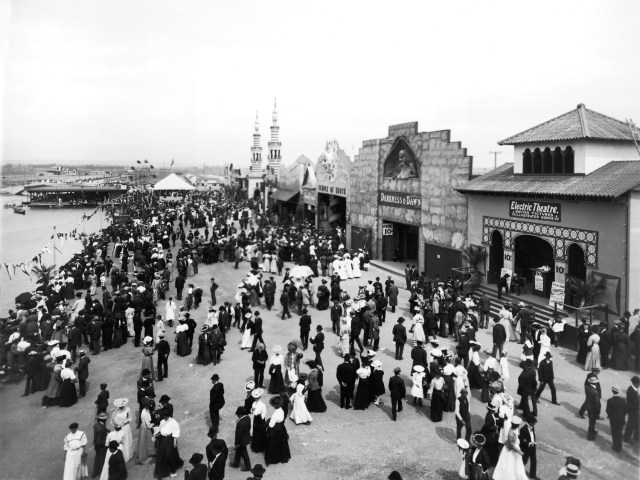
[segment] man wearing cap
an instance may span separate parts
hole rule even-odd
[[[396,422],[397,416],[397,412],[402,412],[402,399],[404,399],[406,395],[406,387],[404,381],[400,376],[401,371],[400,367],[394,367],[394,375],[389,380],[388,386],[390,394],[392,406],[392,420]]]
[[[537,402],[545,387],[548,384],[551,391],[552,399],[552,404],[559,405],[556,395],[556,389],[554,383],[554,374],[552,358],[552,355],[548,350],[545,354],[545,358],[538,366],[538,370],[539,386],[535,394]]]
[[[89,375],[89,371],[88,366],[91,361],[86,355],[85,350],[80,350],[78,354],[79,354],[79,360],[78,365],[75,369],[77,373],[77,377],[79,382],[79,398],[85,397],[86,393],[86,382]]]
[[[356,373],[349,354],[344,354],[344,362],[337,367],[336,374],[336,378],[340,386],[340,408],[351,408],[351,404],[353,396],[353,392],[355,384]]]
[[[87,444],[87,435],[82,431],[78,430],[78,423],[75,422],[69,425],[70,432],[64,439],[65,460],[63,480],[76,480],[78,477],[77,472],[79,471],[82,460],[82,455],[85,449],[85,445]]]
[[[233,461],[230,466],[234,468],[239,468],[240,460],[242,458],[244,466],[241,470],[244,471],[251,471],[251,463],[247,448],[251,440],[251,420],[244,406],[239,406],[235,412],[238,419],[236,426],[234,444],[236,449]]]
[[[535,430],[535,425],[537,422],[535,415],[528,414],[525,418],[525,423],[520,427],[519,434],[520,447],[523,453],[523,463],[526,464],[530,460],[530,470],[529,477],[533,479],[539,480],[536,473],[537,471],[537,459],[536,446],[537,444]]]
[[[461,438],[462,428],[465,427],[465,440],[469,441],[471,437],[471,420],[469,406],[468,391],[465,387],[460,390],[460,396],[455,401],[455,406],[454,410],[456,419],[456,439]]]
[[[404,347],[407,340],[407,333],[406,328],[403,324],[405,320],[403,317],[399,317],[397,321],[392,330],[393,340],[395,344],[395,360],[403,360],[403,355]]]
[[[640,386],[640,377],[634,376],[631,380],[631,384],[628,388],[626,393],[627,401],[628,417],[627,426],[624,433],[624,441],[628,443],[632,443],[631,436],[633,433],[633,443],[637,443],[639,439],[640,421],[639,417],[640,411],[640,400],[638,395],[638,391]]]
[[[225,405],[224,392],[224,385],[219,380],[219,374],[213,374],[211,378],[212,386],[210,393],[209,412],[212,425],[212,429],[217,434],[219,427],[219,411]]]
[[[610,423],[612,438],[612,447],[614,451],[619,452],[622,450],[622,436],[625,423],[625,419],[627,411],[627,405],[625,399],[619,396],[620,389],[618,385],[612,385],[612,392],[613,396],[607,400],[606,411]]]
[[[208,470],[206,466],[201,463],[204,458],[202,454],[198,453],[194,453],[189,460],[189,463],[194,467],[190,471],[185,468],[184,470],[185,474],[185,480],[206,480]]]

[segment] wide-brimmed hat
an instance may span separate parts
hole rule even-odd
[[[255,399],[258,399],[262,397],[264,393],[264,389],[260,388],[256,388],[251,392],[251,396]]]
[[[419,373],[423,373],[425,370],[425,368],[421,365],[415,365],[414,367],[413,365],[413,370]]]
[[[247,411],[244,406],[238,406],[235,413],[238,416],[242,416],[247,415]]]
[[[479,433],[477,433],[472,436],[472,440],[474,444],[478,446],[482,446],[486,443],[486,439],[483,434]]]
[[[511,423],[512,427],[514,426],[518,426],[522,423],[522,419],[519,417],[514,415],[511,419]]]
[[[275,345],[272,350],[274,354],[280,354],[282,351],[282,347],[279,345]]]
[[[265,472],[266,474],[266,469],[260,464],[256,464],[251,470],[251,472],[252,474],[260,477],[260,479]]]
[[[190,459],[189,458],[189,463],[191,463],[193,465],[200,463],[201,463],[204,458],[204,457],[202,454],[198,453],[194,453]]]
[[[297,350],[298,346],[297,345],[294,341],[292,341],[288,343],[287,348],[289,351],[293,351]]]
[[[151,343],[153,341],[152,337],[148,336],[146,336],[145,338],[144,336],[143,342],[144,344]]]
[[[281,397],[279,396],[274,396],[269,400],[269,404],[274,408],[276,409],[281,407],[283,402]]]
[[[108,415],[104,412],[101,412],[96,416],[97,420],[106,420],[108,419]]]
[[[458,438],[456,442],[459,448],[465,450],[469,449],[469,445],[468,441],[462,438]]]
[[[577,465],[569,463],[565,468],[567,473],[570,474],[575,475],[579,475],[580,473],[580,469]]]
[[[115,399],[113,403],[115,407],[119,408],[123,407],[127,405],[129,401],[128,398],[124,397],[126,398],[121,398]]]
[[[255,389],[255,383],[254,381],[250,381],[245,384],[245,389],[246,391],[250,391]]]
[[[208,331],[209,328],[208,325],[204,324],[206,325],[204,325],[201,327],[201,331],[204,332]]]
[[[376,368],[382,367],[383,365],[381,361],[377,359],[373,361],[371,365],[372,366]]]

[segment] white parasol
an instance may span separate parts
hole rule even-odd
[[[289,276],[295,278],[305,278],[313,275],[313,272],[310,267],[306,266],[299,265],[292,268],[289,273]]]

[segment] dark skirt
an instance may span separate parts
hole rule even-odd
[[[260,416],[256,415],[253,420],[253,434],[251,440],[251,450],[256,453],[265,452],[267,441],[266,421]]]
[[[325,412],[327,408],[323,398],[321,388],[316,390],[308,390],[308,397],[306,403],[307,408],[309,412]]]
[[[92,479],[100,475],[105,462],[106,452],[107,452],[107,448],[105,445],[96,447],[95,459],[92,474]]]
[[[68,379],[64,379],[61,385],[59,400],[59,407],[68,407],[74,405],[78,400],[76,388],[74,383]]]
[[[365,378],[359,380],[353,405],[354,410],[362,410],[367,409],[370,404],[371,399],[370,388],[370,382],[369,378]]]
[[[384,395],[386,391],[383,380],[383,371],[377,371],[372,372],[371,377],[371,383],[372,395],[377,396]]]
[[[270,375],[270,381],[268,389],[268,393],[273,394],[280,394],[280,387],[284,385],[284,380],[283,378],[281,365],[280,365],[270,367],[269,371]]]
[[[44,364],[37,370],[34,384],[32,388],[32,393],[46,390],[49,384],[51,377],[51,373],[49,369],[48,370]]]
[[[479,366],[472,362],[470,362],[468,366],[468,376],[470,388],[478,389],[483,387],[484,379],[480,371]]]
[[[172,436],[163,436],[158,436],[156,452],[156,462],[154,470],[154,478],[161,478],[168,477],[182,467],[184,463],[179,454],[178,449],[174,447],[173,442],[174,440]]]
[[[444,396],[442,390],[438,390],[434,389],[432,395],[430,411],[431,420],[435,422],[440,422],[443,416]]]
[[[177,354],[180,356],[186,356],[191,354],[191,349],[188,343],[188,338],[186,332],[180,332],[177,336]]]
[[[112,348],[120,348],[123,344],[122,332],[121,332],[120,328],[115,328],[113,338]]]
[[[199,346],[198,353],[196,361],[198,364],[207,365],[211,363],[212,359],[211,350],[209,344],[205,342],[206,343],[200,343]]]
[[[286,463],[290,460],[291,456],[288,440],[289,436],[286,429],[284,422],[277,423],[273,428],[267,428],[267,439],[265,453],[265,461],[266,465],[281,463]]]
[[[443,407],[445,411],[451,412],[455,411],[455,389],[454,380],[451,375],[444,375],[443,378],[445,380],[445,384],[447,389],[447,393],[445,397],[444,396],[445,402],[444,407]]]

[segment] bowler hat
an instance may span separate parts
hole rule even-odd
[[[257,464],[251,469],[251,473],[261,479],[265,472],[266,474],[266,470],[261,464]]]
[[[189,458],[189,463],[191,463],[193,465],[201,463],[204,457],[202,454],[198,453],[194,453],[190,459]]]
[[[274,396],[269,400],[269,404],[274,408],[277,409],[281,407],[283,402],[281,397],[279,396]]]

